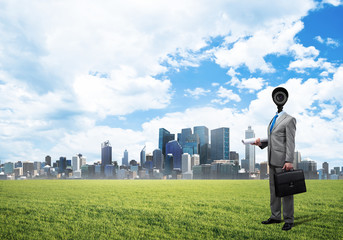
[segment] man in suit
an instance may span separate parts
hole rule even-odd
[[[288,98],[288,93],[286,89],[281,87],[279,87],[273,90],[272,96],[274,103],[277,105],[278,111],[270,123],[267,129],[268,133],[268,142],[261,142],[259,137],[253,144],[258,146],[262,149],[268,146],[269,179],[270,191],[270,199],[271,217],[267,220],[262,222],[262,224],[281,223],[281,198],[276,196],[274,182],[274,173],[278,173],[284,170],[291,170],[293,166],[295,143],[296,119],[283,111],[283,106],[286,102]],[[290,230],[294,224],[294,206],[293,195],[282,197],[283,205],[283,209],[284,225],[282,230]]]

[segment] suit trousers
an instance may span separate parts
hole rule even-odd
[[[280,220],[281,220],[281,200],[282,198],[283,210],[283,215],[285,223],[293,223],[294,221],[294,202],[293,195],[288,196],[281,198],[276,196],[275,192],[275,188],[274,175],[276,173],[282,172],[282,168],[277,167],[269,166],[269,174],[270,196],[270,201],[271,215],[271,219]]]

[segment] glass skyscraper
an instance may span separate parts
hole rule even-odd
[[[207,127],[203,126],[195,126],[194,129],[194,134],[198,135],[199,139],[199,148],[200,164],[207,164],[210,158],[209,145],[209,131]]]
[[[229,143],[229,128],[226,128],[222,127],[224,128],[220,128],[212,130],[211,131],[211,160],[229,160],[229,154],[230,150]]]
[[[51,158],[48,154],[45,158],[45,161],[46,165],[52,166],[51,165]]]
[[[184,145],[189,138],[192,134],[192,132],[191,128],[186,128],[181,130],[181,134],[178,140],[178,141],[183,148],[184,146]]]
[[[164,174],[166,175],[170,175],[172,173],[173,167],[173,155],[171,154],[167,154],[165,162]]]
[[[245,147],[245,159],[248,160],[249,164],[249,168],[245,170],[247,171],[252,172],[256,171],[255,170],[255,146],[250,144],[246,144]],[[245,130],[245,139],[252,138],[256,137],[255,136],[255,134],[251,127],[252,126],[248,126],[248,128],[249,129]]]
[[[101,164],[103,167],[103,168],[107,165],[113,164],[112,163],[112,148],[109,141],[108,140],[101,144]]]
[[[167,130],[163,128],[160,128],[159,131],[159,149],[161,149],[163,155],[166,156],[166,145],[169,141],[174,140],[175,140],[175,134],[169,134],[171,133]]]
[[[143,168],[145,166],[146,156],[146,146],[143,146],[145,147],[141,150],[140,155],[140,163]]]
[[[180,169],[181,171],[181,162],[183,151],[181,145],[175,140],[171,140],[173,141],[169,141],[166,145],[166,153],[168,154],[172,154],[173,158],[173,168],[176,169]]]
[[[128,152],[126,149],[124,152],[124,157],[122,159],[122,165],[128,166],[129,165],[128,158]]]
[[[59,162],[59,173],[63,173],[65,171],[67,166],[67,162],[66,157],[60,157]]]
[[[200,149],[199,136],[196,134],[192,134],[188,136],[182,146],[183,150],[183,153],[187,153],[191,155],[195,154],[199,154]]]
[[[153,166],[158,169],[162,170],[163,166],[163,158],[162,151],[159,149],[155,149],[153,152]]]

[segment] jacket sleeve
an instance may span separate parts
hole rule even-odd
[[[259,146],[262,150],[263,149],[268,146],[268,141],[266,142],[262,142],[260,143],[263,145]]]
[[[296,120],[293,116],[292,118],[289,122],[286,127],[286,155],[285,162],[293,163],[294,158],[295,146],[295,140],[296,124]]]

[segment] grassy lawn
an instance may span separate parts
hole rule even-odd
[[[295,196],[295,227],[290,231],[286,232],[281,230],[283,224],[262,225],[260,222],[270,217],[268,181],[264,180],[146,180],[27,180],[25,181],[0,181],[0,239],[343,239],[343,180],[324,181],[312,180],[306,180],[308,192]]]

